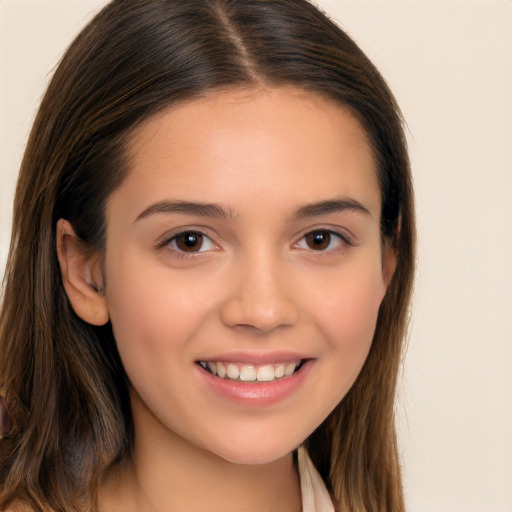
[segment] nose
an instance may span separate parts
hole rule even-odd
[[[231,276],[228,298],[223,305],[221,314],[223,323],[230,327],[240,326],[252,329],[261,333],[268,332],[280,327],[291,326],[297,322],[299,315],[298,303],[293,293],[292,283],[282,267],[276,259],[261,253],[259,257],[248,258],[239,264]]]

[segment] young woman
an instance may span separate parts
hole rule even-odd
[[[392,408],[413,274],[414,228],[411,180],[398,107],[382,77],[351,39],[310,3],[300,0],[114,0],[84,29],[64,56],[43,100],[23,159],[15,200],[12,241],[0,320],[0,378],[3,437],[0,441],[0,507],[5,510],[234,511],[397,511],[404,510]]]

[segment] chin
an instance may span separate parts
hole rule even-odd
[[[227,447],[219,447],[210,451],[219,457],[232,464],[245,465],[261,465],[270,464],[285,457],[295,450],[301,444],[301,440],[295,443],[290,443],[290,441],[279,443],[275,442],[269,443],[262,443],[260,439],[259,443],[251,442],[232,443]]]

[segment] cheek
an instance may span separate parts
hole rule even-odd
[[[131,368],[137,369],[143,367],[150,368],[157,361],[166,361],[166,367],[179,364],[186,356],[187,342],[204,319],[208,305],[204,300],[198,300],[203,295],[199,282],[194,280],[180,281],[175,277],[161,272],[157,265],[139,264],[138,258],[126,256],[116,259],[116,265],[107,270],[107,297],[111,322],[114,334],[122,360],[129,375]],[[144,267],[144,273],[133,271]]]
[[[361,258],[352,265],[337,270],[323,280],[323,286],[317,288],[317,294],[312,300],[318,304],[317,311],[321,318],[318,325],[323,325],[330,331],[339,333],[341,338],[345,338],[342,333],[352,333],[350,336],[356,343],[358,339],[365,340],[369,332],[373,334],[379,308],[386,291],[380,261],[372,252],[365,258]]]
[[[368,354],[374,334],[379,308],[386,291],[382,275],[380,261],[370,265],[352,266],[348,272],[341,271],[337,276],[332,276],[330,280],[325,282],[325,292],[317,294],[311,301],[317,302],[315,323],[329,344],[328,356],[339,372],[339,379],[345,378],[349,382],[355,380]]]
[[[358,340],[370,342],[374,332],[379,308],[385,292],[385,287],[379,280],[369,281],[357,280],[343,292],[339,296],[336,306],[329,311],[332,316],[336,315],[341,321],[333,323],[336,329],[336,326],[343,331],[339,334],[342,337],[343,332],[350,333],[349,337],[357,346]]]

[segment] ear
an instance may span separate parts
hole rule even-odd
[[[397,254],[396,250],[392,245],[389,240],[385,240],[383,247],[382,264],[382,269],[383,281],[386,288],[388,288],[394,275],[396,269],[397,263]]]
[[[63,284],[67,295],[75,313],[87,323],[98,326],[106,324],[109,319],[109,315],[107,303],[104,293],[104,278],[99,255],[85,247],[84,243],[75,233],[70,223],[64,219],[60,219],[57,224],[56,237],[58,258],[60,266]]]

